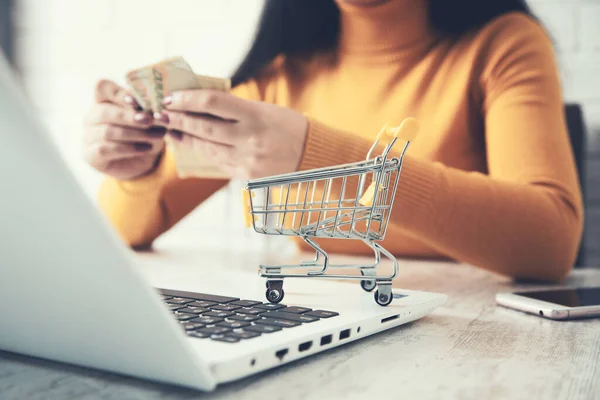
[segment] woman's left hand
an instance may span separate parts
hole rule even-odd
[[[296,171],[301,159],[307,132],[308,122],[305,116],[291,109],[262,102],[244,100],[229,93],[207,90],[189,90],[176,92],[164,99],[164,112],[154,115],[156,122],[167,127],[172,137],[195,149],[234,177],[242,179],[251,179]]]

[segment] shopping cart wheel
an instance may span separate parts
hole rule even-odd
[[[374,290],[376,286],[376,280],[372,279],[363,279],[365,280],[361,280],[360,284],[363,290],[367,291],[365,292],[370,292]],[[370,268],[369,269],[365,269],[361,268],[360,272],[362,276],[369,277],[375,277],[376,273],[374,269]]]
[[[363,290],[367,291],[365,292],[370,292],[374,290],[376,286],[376,282],[373,280],[361,280],[360,284]]]
[[[267,281],[267,285],[266,296],[267,300],[272,303],[277,303],[281,302],[284,296],[283,285],[283,280],[278,280],[276,281]]]
[[[387,291],[386,288],[382,288],[382,290],[380,293],[380,289],[376,290],[374,296],[376,303],[382,306],[386,306],[390,304],[392,302],[393,296],[391,292],[391,286]]]

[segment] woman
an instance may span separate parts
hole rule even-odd
[[[165,100],[166,112],[152,116],[136,111],[133,98],[112,82],[103,81],[98,84],[95,103],[87,120],[87,156],[90,164],[107,175],[99,194],[100,205],[128,245],[145,247],[225,184],[227,180],[177,179],[172,155],[164,150],[162,137],[165,126],[172,136],[200,152],[235,177],[246,179],[362,160],[383,123],[397,124],[408,115],[419,119],[421,126],[420,134],[407,153],[384,246],[396,255],[418,257],[448,257],[511,277],[559,280],[570,271],[580,243],[583,217],[582,201],[571,149],[565,125],[560,85],[551,42],[522,0],[285,0],[268,1],[255,44],[233,78],[235,87],[231,94],[201,90],[178,92]],[[328,250],[347,253],[371,252],[348,241],[333,241],[325,246]]]

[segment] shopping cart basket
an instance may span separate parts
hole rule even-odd
[[[407,118],[396,128],[385,125],[378,134],[364,161],[342,165],[274,176],[248,181],[242,193],[246,226],[263,235],[300,236],[316,253],[314,260],[294,265],[261,265],[259,271],[261,277],[266,278],[266,298],[273,303],[279,303],[284,297],[283,278],[296,278],[303,277],[360,280],[361,287],[369,293],[377,287],[374,297],[376,302],[384,307],[392,302],[392,281],[398,274],[398,263],[395,257],[376,242],[384,239],[396,192],[404,155],[410,143],[418,132],[418,122],[412,118]],[[328,254],[314,240],[319,238],[352,239],[362,241],[374,251],[375,263],[364,265],[330,265]],[[382,254],[393,262],[393,272],[389,274],[377,274]],[[405,141],[404,147],[399,157],[389,157],[391,149],[399,139]],[[356,274],[328,273],[331,268],[343,268],[347,270],[356,270]],[[379,143],[387,143],[382,154],[371,158]]]

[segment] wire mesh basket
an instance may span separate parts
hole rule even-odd
[[[364,161],[274,176],[248,181],[242,193],[246,227],[252,227],[258,234],[301,237],[316,253],[314,260],[291,265],[261,265],[259,272],[262,277],[267,279],[266,299],[275,304],[284,298],[283,279],[304,277],[360,280],[361,287],[368,293],[377,288],[374,295],[376,303],[385,307],[392,302],[392,282],[398,272],[398,263],[395,257],[377,242],[384,240],[398,186],[403,159],[410,142],[414,140],[418,131],[418,122],[413,118],[407,118],[397,127],[384,126],[378,134]],[[320,238],[362,241],[374,251],[375,260],[372,264],[335,265],[330,263],[328,254],[315,242]],[[378,274],[377,269],[381,261],[381,254],[393,262],[392,274]],[[390,157],[390,152],[398,140],[404,141],[404,146],[399,157]],[[382,154],[371,157],[380,142],[387,143]],[[330,273],[336,268],[358,271],[354,274]]]

